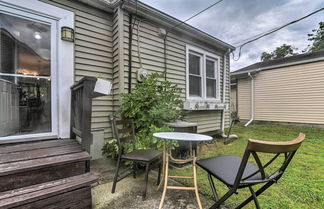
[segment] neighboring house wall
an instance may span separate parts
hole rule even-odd
[[[166,61],[167,65],[167,80],[171,81],[176,84],[182,89],[182,99],[185,100],[186,96],[186,43],[208,51],[221,57],[220,64],[220,75],[221,99],[223,96],[223,66],[224,62],[223,57],[225,53],[217,49],[208,47],[208,44],[189,39],[179,34],[169,33],[167,38],[166,51],[167,57]],[[165,28],[156,23],[145,20],[140,25],[140,31],[139,35],[140,39],[140,46],[143,68],[151,72],[164,72],[164,45],[163,38],[158,36],[158,28]],[[209,110],[207,111],[191,111],[187,117],[188,122],[189,121],[198,123],[198,133],[213,131],[221,128],[221,111]],[[129,17],[126,11],[124,13],[124,33],[123,31],[124,43],[124,74],[125,92],[127,92],[128,86],[128,42],[129,32],[128,28],[129,22]],[[132,44],[132,88],[134,88],[136,83],[136,73],[140,66],[139,63],[137,43],[137,26],[134,26]],[[229,56],[226,59],[226,103],[229,104]],[[228,127],[229,123],[229,112],[227,110],[225,120],[225,127]]]
[[[238,112],[239,118],[245,120],[249,120],[251,117],[251,83],[250,78],[246,78],[244,79],[239,79],[237,83],[238,108]]]
[[[71,11],[75,13],[75,79],[76,81],[85,76],[92,76],[96,77],[100,76],[109,80],[113,80],[113,15],[83,4],[83,3],[64,0],[41,0],[44,2]],[[108,115],[113,113],[113,95],[100,97],[93,100],[92,125],[92,130],[100,129],[104,129],[104,138],[110,138],[112,135],[110,125],[108,121]]]
[[[324,98],[323,94],[324,90],[324,61],[279,68],[270,70],[264,70],[255,75],[255,120],[264,121],[291,122],[296,123],[324,124]],[[250,89],[249,79],[240,79],[238,83],[239,109],[240,117],[243,119],[250,119],[250,105],[249,101]]]
[[[231,95],[231,101],[230,99],[231,103],[231,111],[237,111],[237,86],[235,85],[233,86],[231,86],[231,92],[230,97]]]

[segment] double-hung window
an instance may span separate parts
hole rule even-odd
[[[187,100],[208,101],[215,101],[215,102],[220,100],[220,76],[219,67],[220,57],[216,55],[195,47],[187,46],[187,77],[186,75],[187,81],[187,89],[186,87]]]

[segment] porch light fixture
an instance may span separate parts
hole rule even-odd
[[[38,40],[42,39],[42,37],[40,33],[41,32],[35,32],[34,34],[34,38]]]
[[[66,27],[62,27],[61,30],[61,39],[65,41],[74,42],[74,30],[72,28]]]

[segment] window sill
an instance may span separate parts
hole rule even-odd
[[[228,109],[228,105],[220,102],[220,100],[188,100],[184,102],[184,106],[183,109],[186,110],[193,110],[191,111],[198,110],[224,110]]]

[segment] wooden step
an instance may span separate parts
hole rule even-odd
[[[50,140],[38,142],[32,142],[20,144],[0,146],[0,192],[15,189],[32,185],[69,177],[82,174],[86,172],[86,161],[90,160],[89,154],[83,150],[79,144],[74,140],[67,139],[69,140]]]
[[[26,209],[51,208],[76,208],[80,209],[87,208],[91,208],[91,184],[96,182],[97,178],[89,173],[71,177],[58,180],[35,185],[13,190],[0,193],[0,209],[14,208],[18,209],[22,208]]]

